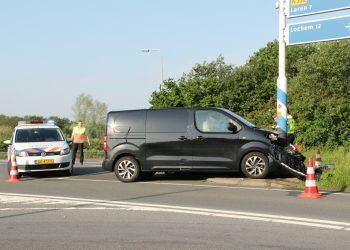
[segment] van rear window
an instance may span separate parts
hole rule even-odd
[[[145,133],[145,129],[146,111],[130,111],[126,112],[119,112],[111,113],[109,116],[107,124],[107,134],[110,135],[114,135],[120,133]]]

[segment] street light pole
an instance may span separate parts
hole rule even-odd
[[[161,87],[164,81],[163,64],[163,55],[161,50],[159,49],[141,49],[141,52],[149,53],[153,51],[158,51],[160,52],[161,60],[161,82],[159,90],[160,89],[161,91]]]
[[[286,75],[286,44],[285,40],[286,20],[286,14],[285,12],[286,8],[286,4],[285,0],[278,0],[277,5],[279,9],[279,73],[277,81],[277,120],[278,126],[282,131],[281,135],[283,139],[287,137],[287,108],[288,104],[287,91],[287,87],[288,85]]]

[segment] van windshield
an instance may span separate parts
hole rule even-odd
[[[31,128],[29,129],[17,129],[15,137],[15,142],[19,143],[38,142],[62,141],[65,139],[59,129],[55,128]]]
[[[257,128],[257,126],[240,116],[236,114],[231,111],[226,109],[221,109],[232,116],[240,122],[245,125],[251,128]]]

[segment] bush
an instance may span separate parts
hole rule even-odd
[[[10,139],[13,131],[13,130],[14,129],[9,126],[0,125],[0,152],[6,152],[7,150],[7,145],[4,144],[3,141]]]

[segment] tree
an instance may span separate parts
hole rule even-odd
[[[71,130],[72,124],[74,123],[67,118],[62,118],[55,116],[51,116],[49,119],[54,121],[57,126],[61,128],[66,137],[70,137],[72,131]]]
[[[90,137],[95,138],[101,138],[104,133],[104,127],[106,116],[107,111],[107,107],[105,103],[95,100],[89,95],[82,93],[77,97],[75,102],[72,108],[74,115],[75,121],[81,120],[84,122],[88,130]]]
[[[348,41],[342,41],[338,42],[331,42],[319,44],[317,51],[310,56],[308,60],[304,60],[297,65],[299,73],[292,81],[290,92],[292,96],[291,103],[291,111],[295,114],[295,118],[298,122],[297,130],[298,140],[308,146],[321,145],[325,145],[329,147],[344,146],[350,146],[350,53],[350,45]]]
[[[188,74],[184,74],[177,82],[172,79],[167,80],[163,83],[164,87],[162,90],[153,92],[151,96],[150,103],[153,108],[174,107],[181,107],[185,106],[189,107],[194,106],[200,106],[204,107],[215,106],[222,106],[225,102],[224,90],[226,89],[225,85],[227,84],[227,78],[232,75],[234,68],[232,65],[226,65],[222,56],[220,56],[214,61],[209,63],[205,62],[202,64],[196,64]]]

